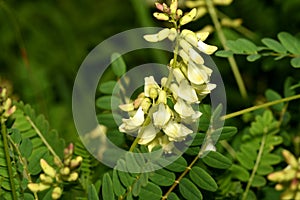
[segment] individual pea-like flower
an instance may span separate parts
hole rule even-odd
[[[180,141],[185,140],[186,136],[193,133],[193,131],[184,125],[180,123],[175,122],[174,120],[170,120],[167,125],[163,128],[163,130],[168,137],[169,141],[176,141],[176,142]]]
[[[121,132],[132,133],[136,131],[140,128],[144,121],[144,110],[143,112],[142,107],[139,107],[139,108],[136,112],[134,116],[129,118],[130,119],[122,119],[122,123],[123,122],[119,127],[119,131]]]
[[[153,123],[157,128],[161,129],[167,124],[171,117],[171,113],[172,114],[169,107],[166,105],[162,103],[160,103],[157,111],[153,113]]]
[[[268,179],[271,181],[276,182],[278,183],[274,186],[276,190],[281,190],[285,189],[283,193],[281,195],[281,199],[300,199],[300,158],[296,159],[296,158],[292,153],[287,150],[283,150],[282,153],[284,158],[288,165],[287,167],[280,171],[274,172],[268,175]]]

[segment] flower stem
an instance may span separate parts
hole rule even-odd
[[[277,100],[266,103],[259,105],[258,105],[248,108],[232,113],[226,115],[222,117],[221,116],[221,120],[224,120],[238,116],[252,111],[267,107],[275,105],[283,102],[287,102],[293,100],[300,99],[300,94],[292,96]]]
[[[250,177],[245,190],[242,197],[242,200],[246,200],[252,183],[254,179],[255,175],[260,163],[263,153],[266,140],[267,136],[267,131],[264,131],[263,137],[261,143],[256,161],[254,166]]]
[[[229,50],[227,46],[226,45],[226,38],[223,31],[220,23],[218,19],[218,15],[217,14],[214,6],[212,0],[206,0],[206,4],[208,9],[208,11],[215,27],[218,34],[219,39],[222,45],[225,50]],[[245,99],[247,99],[247,92],[242,78],[236,62],[233,56],[228,57],[228,59],[230,65],[236,80],[242,97]]]
[[[29,119],[31,118],[27,116],[26,118],[27,120],[33,128],[37,134],[41,139],[45,145],[51,153],[51,154],[58,159],[56,160],[60,162],[60,165],[64,165],[63,164],[61,160],[57,154],[55,152],[51,146],[44,137],[42,133],[40,131],[35,125],[31,119]]]
[[[17,196],[16,189],[14,181],[14,177],[12,169],[13,165],[12,167],[11,159],[9,153],[9,149],[7,135],[7,131],[5,123],[2,118],[3,117],[0,117],[1,125],[1,130],[3,143],[5,155],[7,167],[9,178],[11,189],[12,198],[13,200],[17,200],[18,199]]]

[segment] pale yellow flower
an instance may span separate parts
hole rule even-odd
[[[188,128],[184,125],[176,122],[172,120],[170,120],[167,125],[163,128],[163,130],[168,137],[169,141],[181,141],[185,139],[187,135],[188,135],[194,132]]]
[[[132,133],[138,130],[143,123],[144,121],[144,113],[141,106],[139,108],[133,117],[131,117],[128,119],[122,119],[123,123],[119,126],[119,131],[121,132]]]
[[[171,111],[168,107],[168,106],[162,103],[160,103],[157,111],[153,113],[153,122],[154,126],[160,129],[161,129],[167,124],[171,117]]]
[[[152,141],[156,136],[157,132],[155,128],[151,122],[150,124],[145,127],[141,128],[140,128],[139,132],[142,132],[142,135],[139,140],[138,143],[142,145],[145,145]]]

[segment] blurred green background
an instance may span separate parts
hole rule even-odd
[[[117,0],[80,0],[76,1],[66,0],[41,1],[25,0],[14,0],[8,1],[0,0],[0,81],[8,86],[12,86],[14,97],[32,105],[38,112],[44,114],[49,121],[52,127],[58,129],[61,135],[67,142],[74,140],[77,136],[72,117],[71,100],[73,83],[79,66],[90,51],[103,40],[120,32],[134,28],[148,26],[159,26],[166,25],[156,21],[152,16],[154,1],[138,0],[123,1]],[[243,25],[252,31],[256,38],[254,42],[260,45],[260,38],[265,37],[276,38],[277,32],[286,31],[294,35],[298,34],[300,30],[300,0],[237,0],[227,7],[218,7],[221,11],[232,18],[243,18]],[[267,88],[271,88],[282,94],[284,78],[292,74],[300,79],[300,73],[289,65],[289,60],[283,60],[275,63],[272,58],[265,59],[249,64],[244,57],[236,57],[249,94],[249,101],[242,101],[234,78],[226,59],[213,57],[221,71],[225,84],[228,97],[229,111],[234,111],[249,105],[258,100]],[[211,23],[210,17],[206,16],[186,26],[195,31]],[[225,32],[229,40],[244,36],[232,29],[225,28]],[[207,43],[220,46],[215,33],[209,39]],[[145,53],[144,58],[149,62],[149,55]],[[128,67],[132,64],[130,60],[126,60]]]

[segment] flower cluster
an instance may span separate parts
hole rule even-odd
[[[122,123],[119,127],[119,131],[127,133],[137,133],[138,144],[147,145],[150,152],[155,146],[160,145],[166,153],[171,153],[174,147],[174,142],[179,142],[185,140],[187,136],[194,132],[191,127],[198,121],[202,113],[196,109],[203,98],[213,90],[217,85],[209,83],[212,72],[212,70],[206,66],[202,54],[206,54],[210,55],[216,51],[217,47],[205,44],[203,41],[208,37],[208,33],[196,33],[186,29],[180,31],[179,27],[193,20],[196,15],[196,10],[193,10],[183,16],[181,9],[177,9],[177,1],[173,0],[169,8],[166,4],[156,3],[156,7],[163,13],[153,13],[157,19],[168,21],[174,23],[174,28],[167,28],[160,31],[156,34],[148,35],[144,36],[145,40],[152,42],[158,42],[167,39],[175,42],[174,57],[170,62],[168,66],[169,70],[169,76],[162,78],[160,84],[155,81],[153,76],[145,77],[144,86],[144,91],[133,101],[127,104],[120,105],[121,109],[129,113],[130,118],[126,119],[122,119]]]
[[[2,116],[1,120],[3,121],[1,122],[5,122],[9,116],[10,116],[15,112],[16,108],[16,106],[12,106],[12,99],[7,97],[7,92],[6,88],[1,88],[0,86],[0,116]]]
[[[80,165],[82,161],[82,157],[80,156],[75,157],[77,158],[73,158],[74,148],[73,144],[71,143],[64,151],[64,158],[62,163],[58,158],[54,157],[54,162],[57,167],[56,169],[51,166],[43,159],[40,160],[40,165],[44,173],[41,173],[39,179],[40,177],[40,182],[38,183],[30,183],[28,184],[28,188],[33,192],[38,192],[46,190],[50,188],[53,188],[52,195],[52,199],[59,199],[61,196],[63,192],[63,183],[66,182],[72,182],[77,180],[78,178],[78,173],[76,170]]]
[[[275,182],[278,182],[275,187],[276,190],[281,190],[285,189],[281,196],[281,199],[300,199],[300,158],[296,159],[294,155],[287,150],[283,150],[282,154],[284,155],[285,160],[288,164],[288,166],[281,171],[275,172],[272,173],[268,175],[268,179]]]

